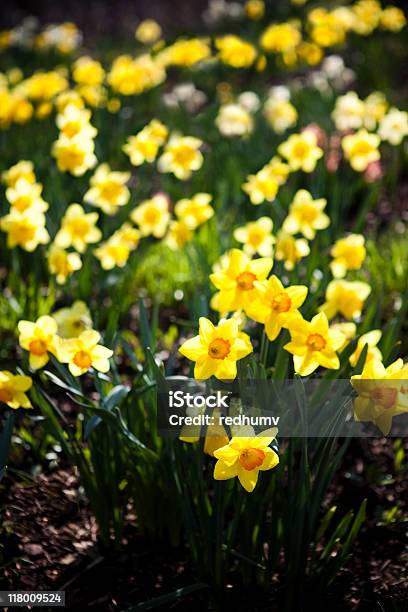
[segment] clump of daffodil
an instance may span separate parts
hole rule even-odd
[[[295,126],[298,118],[298,114],[296,109],[293,104],[289,101],[289,90],[283,90],[287,91],[288,97],[284,94],[283,96],[272,93],[265,102],[263,110],[266,119],[271,127],[278,134],[282,134],[289,128]]]
[[[234,319],[221,320],[216,327],[206,317],[200,317],[199,322],[199,334],[183,343],[180,349],[180,353],[189,359],[195,362],[194,377],[199,380],[209,379],[212,375],[221,380],[231,380],[236,378],[237,374],[236,362],[251,353],[253,349],[248,336],[239,331],[238,321]]]
[[[362,374],[351,376],[351,382],[358,395],[354,402],[354,420],[361,422],[373,422],[381,430],[384,435],[388,435],[391,429],[393,416],[408,412],[408,364],[404,364],[402,359],[398,359],[386,368],[380,359],[374,358],[366,361]]]
[[[88,244],[93,244],[98,242],[102,238],[102,233],[96,226],[99,217],[98,213],[85,213],[84,209],[78,204],[74,203],[68,207],[62,219],[61,226],[55,237],[55,244],[60,247],[65,248],[72,246],[80,253],[84,253]]]
[[[276,437],[277,430],[275,428],[250,437],[236,436],[231,439],[228,444],[220,448],[214,452],[214,457],[218,460],[214,469],[214,479],[219,480],[226,480],[232,478],[238,477],[240,483],[246,491],[251,492],[253,491],[257,483],[259,471],[265,471],[274,468],[279,462],[279,455],[269,446]]]
[[[90,312],[85,302],[77,300],[73,303],[71,307],[64,307],[52,313],[52,317],[56,321],[58,329],[58,335],[65,339],[78,337],[83,331],[92,328],[92,321]]]
[[[348,270],[356,270],[360,269],[366,256],[365,239],[363,235],[359,234],[350,234],[347,237],[337,240],[330,252],[333,259],[330,265],[331,270],[335,278],[343,278]]]
[[[281,161],[278,157],[274,157],[271,161],[255,174],[247,176],[247,182],[242,185],[242,190],[248,194],[252,204],[257,205],[261,204],[265,201],[273,201],[276,197],[280,186],[286,182],[289,172],[289,166]]]
[[[350,357],[349,362],[352,367],[356,366],[358,362],[362,352],[367,344],[367,351],[366,356],[365,363],[373,359],[382,361],[382,354],[380,350],[377,345],[381,338],[382,334],[381,330],[374,330],[362,335],[358,340],[356,349]]]
[[[337,129],[343,131],[351,129],[358,129],[362,127],[365,113],[365,103],[358,97],[357,93],[353,91],[350,91],[345,94],[336,98],[335,107],[332,113],[332,116]]]
[[[403,11],[399,8],[395,6],[386,6],[382,11],[380,18],[380,24],[383,29],[388,30],[394,32],[398,32],[406,25],[407,21]]]
[[[386,115],[381,119],[378,131],[378,135],[380,136],[381,140],[386,141],[395,146],[399,145],[408,134],[408,113],[405,111],[401,111],[393,106]]]
[[[88,170],[96,165],[97,161],[94,151],[94,143],[92,139],[88,138],[83,138],[80,134],[72,138],[68,138],[65,136],[60,136],[53,146],[53,155],[56,159],[58,168],[61,172],[69,172],[75,176],[82,176]]]
[[[252,133],[254,126],[253,116],[240,104],[232,103],[228,104],[222,105],[216,118],[215,122],[221,134],[227,137],[236,137],[247,136]]]
[[[219,52],[218,56],[221,62],[235,68],[243,68],[251,66],[256,58],[257,52],[254,46],[235,35],[230,34],[222,37],[217,37],[215,41],[215,45]]]
[[[101,337],[99,333],[94,330],[86,330],[80,334],[77,338],[72,338],[60,341],[57,348],[57,354],[58,360],[62,363],[67,363],[70,371],[74,376],[80,376],[85,373],[92,367],[100,372],[105,373],[109,370],[109,358],[113,356],[113,351],[99,344]]]
[[[166,66],[171,65],[185,67],[190,67],[195,65],[202,61],[207,60],[211,57],[211,48],[210,48],[208,39],[194,38],[189,39],[180,39],[166,48],[160,53],[159,58]]]
[[[18,246],[29,252],[33,251],[41,244],[47,244],[50,238],[45,226],[46,220],[44,214],[39,211],[35,208],[29,208],[20,213],[16,208],[11,208],[10,212],[0,219],[0,229],[7,234],[7,245],[9,249]]]
[[[157,238],[161,238],[165,235],[170,219],[169,206],[167,197],[163,194],[160,193],[155,195],[150,199],[143,202],[133,210],[130,216],[133,222],[138,225],[142,236],[147,236],[151,235]]]
[[[88,56],[80,56],[74,63],[72,69],[72,76],[74,81],[79,84],[90,85],[100,85],[103,81],[105,76],[105,72],[100,62]]]
[[[265,10],[265,4],[263,0],[247,0],[245,4],[245,12],[247,17],[252,20],[257,20],[261,18],[264,14]]]
[[[13,409],[24,408],[32,408],[32,405],[26,393],[32,386],[32,380],[30,377],[22,375],[14,375],[10,372],[6,370],[0,370],[0,402],[5,404]]]
[[[336,353],[344,344],[345,339],[343,334],[339,331],[329,327],[328,320],[324,313],[318,313],[310,322],[305,320],[300,314],[292,318],[290,322],[289,331],[292,340],[283,347],[293,355],[294,368],[296,373],[302,376],[307,376],[314,372],[319,366],[329,369],[339,369],[340,365],[339,359]]]
[[[275,253],[275,259],[279,261],[283,261],[285,269],[289,271],[294,269],[297,262],[310,253],[310,248],[306,239],[301,238],[297,238],[281,230],[276,236]]]
[[[298,134],[293,134],[284,142],[278,148],[279,154],[287,160],[291,171],[295,171],[302,170],[308,173],[313,172],[319,159],[323,156],[323,150],[317,144],[317,135],[311,130],[305,130]]]
[[[176,251],[182,248],[185,244],[191,240],[193,236],[193,232],[191,228],[182,220],[171,220],[167,234],[165,238],[165,244],[171,249]]]
[[[90,110],[80,107],[75,104],[68,104],[61,113],[57,114],[56,123],[60,131],[60,137],[71,139],[75,137],[79,137],[79,140],[93,139],[97,134],[97,130],[90,124],[91,114]]]
[[[388,107],[388,102],[384,93],[379,91],[375,91],[370,94],[364,101],[365,108],[364,121],[364,127],[370,131],[375,130],[377,125],[385,115],[387,111]]]
[[[41,196],[42,190],[42,185],[34,182],[28,181],[24,178],[19,178],[14,184],[14,185],[6,189],[6,197],[12,208],[20,212],[23,212],[28,209],[34,209],[41,213],[45,212],[48,208],[48,205]]]
[[[160,39],[162,32],[160,25],[156,21],[152,19],[146,19],[139,23],[135,31],[135,38],[140,42],[145,45],[152,45]]]
[[[54,319],[49,316],[42,316],[36,322],[22,321],[18,322],[19,339],[19,343],[21,347],[29,352],[29,363],[31,368],[35,370],[41,368],[49,362],[49,353],[56,354],[56,341],[57,325]]]
[[[118,210],[118,208],[127,204],[130,197],[130,192],[126,185],[130,178],[130,173],[126,172],[112,171],[107,163],[104,163],[99,166],[90,180],[90,187],[84,196],[84,201],[90,204],[101,208],[103,212],[109,215],[114,215]]]
[[[282,227],[283,231],[291,234],[302,233],[305,237],[310,240],[314,238],[317,230],[321,230],[327,228],[330,223],[330,219],[323,211],[327,204],[327,200],[323,198],[314,200],[310,192],[304,189],[300,189],[295,195],[289,209],[289,213],[284,222]]]
[[[173,173],[179,180],[186,180],[190,178],[193,172],[201,168],[204,159],[202,154],[199,150],[203,143],[200,139],[190,136],[182,136],[174,133],[170,138],[166,145],[163,153],[158,161],[158,168],[160,172],[167,173]]]
[[[154,119],[134,136],[130,136],[125,144],[122,148],[125,153],[129,156],[130,163],[135,166],[139,166],[146,162],[151,163],[156,159],[159,149],[163,145],[167,138],[168,134],[168,130],[166,126],[156,119]]]
[[[260,40],[261,45],[266,52],[271,53],[287,53],[293,51],[301,41],[301,33],[297,24],[286,22],[287,23],[274,24],[270,25],[263,33]]]
[[[272,267],[273,262],[272,258],[268,257],[260,258],[252,260],[242,251],[238,249],[233,249],[225,254],[214,267],[214,271],[210,276],[211,281],[219,291],[214,296],[211,303],[212,307],[216,310],[223,313],[241,309],[245,310],[250,307],[252,300],[256,297],[255,281],[262,281],[266,279]]]
[[[290,328],[290,322],[294,315],[299,314],[299,308],[304,302],[306,298],[308,290],[306,286],[298,285],[289,286],[285,288],[277,276],[273,275],[268,280],[261,282],[255,282],[255,287],[257,291],[256,299],[253,302],[247,309],[248,316],[256,321],[264,324],[266,333],[270,341],[275,340],[282,328]]]
[[[122,55],[116,58],[113,62],[107,77],[107,80],[113,91],[126,96],[136,95],[155,87],[165,80],[166,76],[163,62],[154,58],[147,53],[135,58],[130,55]]]
[[[256,254],[258,254],[263,257],[271,257],[273,254],[273,246],[275,239],[272,234],[273,224],[272,220],[268,217],[261,217],[256,221],[247,223],[245,226],[239,227],[234,230],[234,239],[242,243],[244,252],[250,257]]]
[[[213,198],[209,193],[198,193],[190,198],[184,198],[178,201],[175,205],[174,211],[177,217],[190,229],[195,229],[208,220],[214,215],[214,210],[210,204]]]
[[[34,166],[32,161],[22,160],[3,172],[1,176],[4,183],[9,187],[13,188],[19,179],[23,179],[27,182],[33,184],[36,182],[36,179],[34,171]]]
[[[380,153],[378,149],[380,142],[380,136],[368,133],[365,129],[361,129],[356,133],[345,136],[342,140],[342,146],[345,157],[350,163],[351,167],[356,171],[361,172],[365,171],[370,163],[380,159]]]
[[[130,254],[138,245],[140,238],[140,231],[131,227],[130,224],[125,224],[120,228],[106,241],[100,244],[94,251],[94,255],[100,261],[101,265],[104,270],[111,270],[116,266],[121,267],[125,266],[129,258]]]
[[[371,292],[371,288],[367,283],[360,281],[347,281],[340,279],[331,281],[327,287],[325,296],[326,302],[318,309],[325,313],[329,319],[333,318],[338,312],[347,319],[359,319],[365,302]]]
[[[47,255],[49,272],[55,275],[57,283],[61,285],[65,284],[67,280],[74,272],[79,270],[82,266],[81,258],[77,252],[69,252],[53,243],[50,247]]]

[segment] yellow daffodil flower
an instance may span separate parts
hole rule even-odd
[[[282,134],[291,127],[295,126],[298,118],[298,114],[296,109],[290,101],[276,98],[272,96],[266,100],[263,111],[266,119],[276,134]]]
[[[406,25],[407,21],[403,11],[399,8],[395,6],[386,6],[382,11],[380,17],[380,24],[383,29],[388,30],[392,32],[398,32]]]
[[[162,238],[165,234],[170,220],[170,216],[168,208],[168,200],[165,195],[160,193],[155,195],[150,199],[143,202],[133,210],[130,216],[133,222],[139,226],[141,234],[144,236],[152,235],[156,238]]]
[[[351,382],[358,395],[354,402],[354,420],[361,422],[372,422],[381,430],[384,435],[388,435],[391,429],[393,416],[408,412],[408,365],[403,363],[403,359],[398,359],[389,366],[386,369],[380,359],[374,358],[366,362],[362,374],[351,376]]]
[[[344,95],[340,96],[336,99],[335,106],[332,116],[335,123],[336,128],[341,131],[352,129],[358,129],[362,127],[365,113],[365,103],[358,97],[357,93],[353,91],[349,91]]]
[[[19,246],[28,252],[32,252],[37,248],[39,244],[47,244],[50,239],[49,235],[45,227],[45,216],[36,209],[30,208],[22,212],[12,208],[10,213],[0,219],[0,229],[7,233],[7,244],[8,248],[12,248]]]
[[[135,38],[143,44],[148,45],[154,44],[156,42],[160,39],[162,32],[160,25],[156,21],[152,19],[146,19],[141,22],[137,27],[135,33]]]
[[[62,134],[53,145],[52,154],[56,158],[58,169],[62,172],[69,172],[75,176],[82,176],[88,170],[96,165],[97,159],[94,153],[94,143],[92,139],[87,137],[84,139],[80,133],[72,138],[68,138]]]
[[[307,239],[312,240],[315,236],[317,230],[321,230],[327,228],[330,223],[330,219],[323,211],[327,203],[326,199],[322,198],[314,200],[311,194],[307,190],[301,189],[295,195],[289,209],[289,213],[282,226],[283,231],[290,234],[302,233]]]
[[[382,359],[382,354],[377,345],[381,338],[382,334],[381,330],[374,330],[362,335],[358,340],[356,349],[350,357],[349,362],[352,367],[355,367],[357,364],[361,354],[366,345],[368,346],[365,363],[373,359],[381,361]]]
[[[122,55],[116,58],[112,64],[111,69],[107,77],[107,81],[114,91],[126,96],[133,95],[137,95],[158,85],[164,81],[166,77],[163,62],[158,61],[149,54],[144,54],[135,59],[130,55]]]
[[[29,363],[31,368],[35,370],[42,368],[49,362],[49,353],[55,354],[56,350],[56,341],[57,325],[54,319],[49,316],[42,316],[36,322],[22,321],[18,322],[19,339],[19,343],[21,347],[29,352]]]
[[[70,371],[75,377],[80,376],[87,372],[91,367],[105,374],[110,369],[109,358],[113,356],[113,351],[99,344],[101,337],[99,333],[93,330],[86,330],[76,338],[61,341],[57,349],[58,360],[63,363],[67,363]]]
[[[270,25],[263,33],[260,39],[260,44],[265,51],[271,53],[284,53],[292,51],[296,48],[301,41],[302,36],[298,26],[292,23],[286,22],[288,23],[274,24]]]
[[[190,67],[210,58],[211,56],[211,49],[206,39],[194,38],[190,39],[180,39],[162,51],[159,55],[160,61],[164,63],[165,66],[170,65],[186,67]]]
[[[48,265],[50,273],[56,275],[56,282],[61,285],[65,284],[68,278],[77,270],[81,269],[82,265],[81,259],[78,253],[72,252],[70,253],[58,246],[55,243],[51,245],[47,255],[48,259]]]
[[[55,244],[60,247],[65,248],[72,246],[80,253],[84,253],[88,244],[93,244],[98,242],[102,238],[102,233],[96,226],[99,217],[98,213],[85,213],[84,209],[78,204],[74,203],[68,207],[62,219],[61,226],[55,237]]]
[[[285,232],[281,231],[277,234],[275,248],[275,259],[284,262],[284,266],[286,270],[293,270],[296,263],[311,252],[307,241],[302,238],[297,239]]]
[[[264,471],[275,468],[279,461],[279,456],[269,446],[275,438],[277,430],[276,429],[263,432],[257,436],[245,437],[236,436],[232,438],[226,446],[220,448],[214,452],[214,457],[218,459],[214,469],[214,480],[226,480],[231,478],[238,477],[240,483],[245,490],[249,492],[253,491],[257,483],[259,471]]]
[[[295,316],[291,319],[289,330],[291,337],[291,341],[284,346],[284,349],[291,353],[293,357],[295,372],[302,376],[307,376],[314,372],[319,366],[330,369],[339,369],[340,365],[339,359],[336,353],[344,344],[344,335],[339,331],[329,327],[328,320],[324,313],[318,313],[310,322],[305,320],[301,315]]]
[[[247,176],[247,182],[242,185],[242,189],[249,195],[252,204],[258,205],[264,202],[265,200],[270,201],[274,201],[279,189],[279,184],[275,176],[270,171],[268,168],[263,168],[256,174]]]
[[[333,259],[330,265],[331,270],[335,278],[343,278],[348,270],[356,270],[360,269],[366,257],[365,240],[364,236],[360,234],[350,234],[347,237],[337,240],[330,252]]]
[[[350,163],[351,167],[356,171],[361,172],[365,171],[369,164],[380,159],[380,153],[378,149],[380,142],[380,137],[376,134],[370,134],[365,129],[361,129],[356,133],[345,136],[342,140],[342,147],[346,158]]]
[[[276,239],[272,236],[273,222],[269,217],[261,217],[256,221],[247,223],[246,225],[235,229],[233,235],[236,241],[243,243],[243,251],[250,257],[257,254],[263,257],[272,257],[273,253],[273,245]]]
[[[355,323],[351,322],[337,322],[330,324],[330,328],[340,331],[344,336],[344,344],[339,348],[339,352],[343,351],[344,349],[349,343],[356,335],[357,331],[357,327]]]
[[[72,76],[74,81],[79,84],[92,85],[99,85],[103,82],[105,75],[104,69],[99,61],[95,60],[88,56],[79,57],[74,63],[72,70]]]
[[[245,4],[245,12],[248,18],[252,20],[257,20],[261,18],[264,14],[265,10],[265,4],[263,0],[247,0]]]
[[[69,104],[64,108],[63,112],[57,115],[56,122],[62,136],[64,136],[69,139],[76,137],[80,140],[92,139],[96,136],[97,131],[90,123],[91,113],[88,109],[80,108],[74,104]]]
[[[378,133],[382,141],[386,141],[395,146],[398,146],[408,134],[408,113],[405,111],[401,111],[393,106],[389,111],[380,121]]]
[[[366,283],[359,281],[347,281],[339,279],[330,282],[326,290],[325,302],[318,310],[324,312],[330,320],[339,313],[347,319],[356,319],[360,316],[366,299],[371,292],[371,287]]]
[[[1,176],[3,181],[8,187],[13,188],[19,179],[23,179],[27,182],[33,184],[37,181],[34,172],[34,167],[32,161],[22,160],[16,164],[11,167],[7,170],[3,172]]]
[[[189,136],[182,136],[173,134],[170,138],[165,148],[164,152],[158,160],[158,171],[165,173],[173,173],[178,179],[183,180],[189,179],[193,171],[199,170],[203,163],[203,156],[199,149],[203,145],[202,141],[197,138]]]
[[[108,215],[114,215],[118,210],[118,208],[127,204],[130,197],[130,192],[126,185],[130,178],[130,172],[124,172],[112,171],[108,164],[104,163],[97,168],[95,173],[90,180],[90,189],[84,194],[84,201],[100,208]]]
[[[12,409],[23,408],[32,408],[32,405],[26,393],[32,386],[32,380],[30,377],[21,375],[14,375],[10,372],[6,370],[2,370],[0,373],[0,403],[4,403]]]
[[[295,285],[285,288],[279,279],[273,274],[267,281],[259,282],[255,282],[255,287],[257,291],[257,296],[253,303],[248,307],[247,312],[248,316],[256,321],[264,324],[266,333],[270,341],[275,340],[282,328],[290,328],[290,322],[294,315],[299,314],[298,310],[305,300],[307,295],[308,290],[306,286],[299,285]]]
[[[293,134],[283,143],[278,147],[278,151],[281,156],[288,160],[289,167],[291,171],[295,171],[302,170],[308,173],[313,172],[319,159],[323,156],[323,150],[317,144],[317,136],[312,130],[306,130],[298,134]]]
[[[219,52],[218,56],[221,62],[235,68],[243,68],[251,66],[256,58],[257,52],[254,46],[235,35],[229,34],[229,35],[215,38],[215,45]]]
[[[216,328],[206,317],[200,317],[199,322],[199,334],[183,343],[179,350],[182,355],[195,362],[194,377],[199,380],[209,379],[212,375],[221,380],[228,380],[235,379],[237,374],[236,362],[251,353],[253,349],[248,337],[239,331],[238,323],[235,319],[221,320]]]
[[[253,118],[249,112],[239,104],[228,104],[221,106],[218,114],[215,120],[215,122],[221,134],[227,137],[234,137],[247,136],[252,133],[254,126]]]
[[[267,257],[252,260],[242,251],[238,249],[233,249],[222,257],[218,264],[214,265],[214,271],[210,276],[211,281],[219,291],[214,297],[212,301],[212,307],[222,313],[239,310],[240,309],[246,310],[250,305],[256,294],[254,282],[265,280],[270,272],[273,263],[272,258]]]
[[[131,252],[137,247],[140,240],[140,232],[129,224],[125,223],[122,227],[117,230],[107,241],[99,245],[99,247],[94,250],[94,254],[100,261],[102,268],[106,270],[112,270],[115,266],[124,267],[127,262]]]
[[[28,209],[35,209],[41,213],[45,212],[48,208],[48,204],[41,198],[42,189],[42,185],[37,183],[30,182],[23,178],[19,178],[12,187],[8,187],[6,190],[6,197],[12,207],[20,212],[23,212]]]
[[[156,159],[159,149],[164,143],[168,135],[168,129],[164,124],[154,118],[150,123],[145,126],[139,133],[134,136],[130,136],[125,144],[122,148],[125,153],[129,156],[130,163],[135,166],[139,166],[146,162],[151,163]]]
[[[61,337],[66,339],[79,337],[78,336],[84,331],[92,328],[92,319],[88,308],[83,301],[75,301],[71,307],[62,308],[54,312],[52,316],[56,322],[58,327],[58,333]]]
[[[209,219],[214,216],[214,210],[210,204],[213,198],[209,193],[198,193],[190,198],[184,198],[178,201],[175,205],[174,211],[178,218],[183,221],[184,224],[191,229],[195,229]]]
[[[170,222],[168,233],[165,238],[165,243],[169,248],[173,250],[177,250],[181,249],[184,245],[192,239],[193,235],[192,231],[184,221],[180,220],[178,221],[174,220]]]

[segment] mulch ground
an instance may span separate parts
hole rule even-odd
[[[3,506],[3,522],[0,546],[4,575],[0,582],[1,589],[24,590],[65,589],[69,609],[80,611],[86,607],[97,610],[122,610],[197,582],[187,562],[185,551],[154,547],[138,535],[136,518],[129,507],[127,527],[121,552],[102,555],[97,544],[97,526],[80,488],[75,472],[70,469],[59,469],[30,481],[6,480],[7,489]],[[372,440],[353,443],[343,467],[329,493],[326,505],[335,503],[340,508],[354,507],[363,496],[368,498],[368,518],[346,567],[342,569],[327,596],[326,604],[332,611],[359,610],[370,612],[408,610],[408,546],[407,529],[408,507],[406,473],[391,477],[394,452],[391,440]],[[228,597],[236,610],[279,610],[274,600],[265,601],[264,597],[232,591]],[[198,591],[159,609],[211,610],[205,591]],[[397,504],[398,510],[394,521],[384,521],[384,514]],[[317,609],[312,595],[310,604],[306,603],[304,610]],[[408,449],[408,439],[405,445],[405,453]]]

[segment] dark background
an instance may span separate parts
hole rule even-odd
[[[39,18],[42,23],[55,23],[70,20],[75,22],[85,35],[96,36],[118,34],[134,29],[137,22],[146,18],[157,19],[165,30],[171,28],[183,29],[193,24],[200,24],[202,12],[207,6],[207,0],[68,0],[2,0],[0,14],[0,27],[7,28],[17,25],[24,17],[33,15]]]

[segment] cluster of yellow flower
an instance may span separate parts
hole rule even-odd
[[[41,198],[42,185],[37,183],[32,162],[28,161],[21,161],[3,173],[2,178],[7,187],[5,196],[10,204],[10,212],[0,219],[0,229],[7,233],[7,247],[12,248],[19,246],[30,252],[35,250],[39,244],[46,244],[49,240],[49,235],[45,227],[46,221],[44,213],[48,208],[48,204]]]
[[[57,312],[55,317],[46,315],[39,318],[36,322],[21,320],[18,325],[20,347],[28,352],[30,369],[35,370],[42,368],[48,363],[50,354],[54,355],[60,362],[68,364],[70,372],[75,376],[80,376],[92,368],[104,373],[109,370],[109,358],[114,354],[111,350],[99,344],[101,337],[99,333],[89,327],[89,312],[83,302],[76,302],[71,309]],[[61,332],[69,332],[68,337],[61,336]],[[74,320],[77,324],[76,328],[72,325]]]
[[[52,154],[56,158],[58,169],[62,172],[68,172],[76,176],[82,176],[86,171],[95,166],[97,160],[94,151],[94,141],[97,131],[90,123],[91,113],[89,110],[84,108],[82,99],[79,97],[74,101],[68,99],[63,102],[59,101],[59,113],[56,118],[56,122],[60,131],[58,139],[53,145]]]

